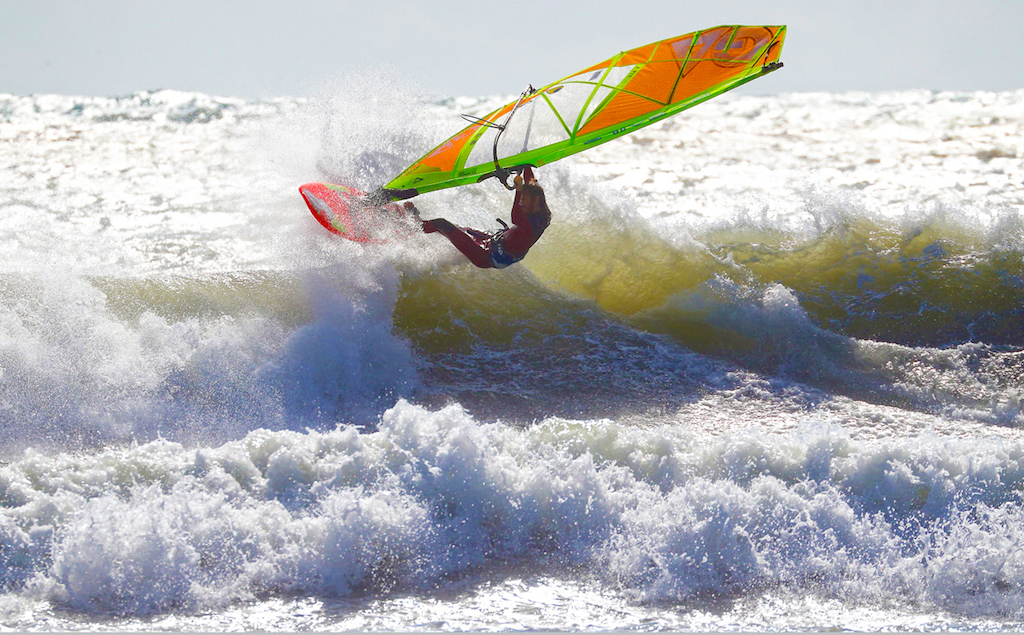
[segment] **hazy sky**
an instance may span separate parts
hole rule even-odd
[[[264,0],[0,0],[0,92],[117,95],[145,89],[169,88],[243,97],[315,94],[326,82],[334,86],[353,73],[387,66],[431,95],[518,94],[528,82],[540,86],[629,48],[701,28],[732,23],[789,25],[782,59],[787,67],[741,90],[758,94],[782,92],[911,89],[1002,91],[1024,88],[1024,0],[575,0],[536,2],[353,0],[298,0],[291,2]]]

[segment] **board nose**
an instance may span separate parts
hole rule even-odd
[[[307,184],[299,187],[300,193],[310,209],[314,214],[319,215],[330,209],[330,205],[326,202],[322,196],[318,195],[318,188],[313,184]]]
[[[311,198],[319,198],[314,195],[310,184],[306,184],[299,187],[300,193],[307,202],[309,202]]]

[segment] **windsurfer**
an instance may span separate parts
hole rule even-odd
[[[515,197],[511,212],[512,225],[493,232],[486,232],[470,228],[459,227],[443,218],[421,221],[424,233],[441,233],[474,265],[481,268],[504,268],[521,260],[541,236],[551,222],[551,213],[547,206],[544,191],[535,179],[530,167],[526,167],[522,176],[516,176],[514,180]],[[406,207],[418,217],[418,210],[408,202]]]

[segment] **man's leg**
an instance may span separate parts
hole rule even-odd
[[[423,232],[428,233],[439,232],[446,236],[452,244],[476,266],[482,268],[492,268],[493,264],[489,251],[486,247],[475,240],[463,229],[442,218],[423,221]]]

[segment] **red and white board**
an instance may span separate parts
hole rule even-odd
[[[413,215],[400,204],[392,203],[381,205],[370,202],[363,191],[344,185],[324,183],[311,183],[300,186],[299,190],[314,217],[329,231],[349,240],[361,243],[383,243],[395,238],[407,236],[415,232],[415,224],[411,222]]]

